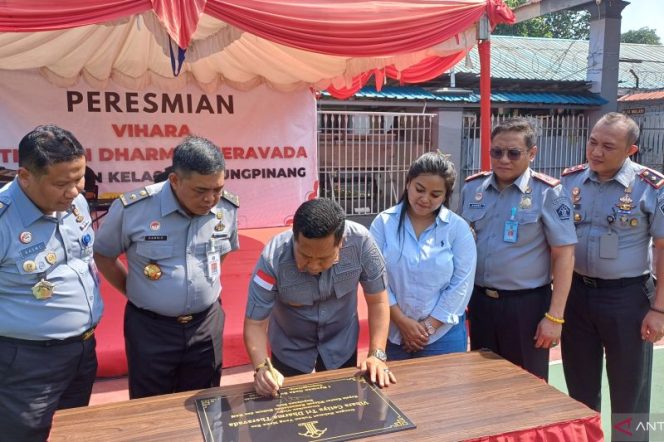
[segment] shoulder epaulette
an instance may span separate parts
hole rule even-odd
[[[552,187],[554,187],[561,183],[559,179],[558,179],[542,173],[537,172],[533,172],[532,177],[538,180],[543,182],[548,185]]]
[[[4,199],[0,199],[0,217],[4,213],[11,203],[11,200],[2,198]]]
[[[124,193],[119,197],[124,207],[129,206],[139,201],[143,200],[147,198],[151,195],[147,188],[142,189]]]
[[[228,190],[224,190],[223,193],[222,198],[223,198],[228,201],[235,206],[239,208],[240,207],[239,198],[237,195],[227,191]]]
[[[587,169],[589,164],[585,163],[581,164],[567,168],[564,169],[561,175],[564,176],[574,173],[576,173]]]
[[[639,175],[644,181],[656,189],[661,189],[664,185],[664,175],[654,170],[647,168],[645,168]]]
[[[464,182],[468,182],[476,179],[481,177],[485,177],[491,175],[492,172],[490,171],[482,171],[467,177]]]

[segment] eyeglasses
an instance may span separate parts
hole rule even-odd
[[[502,159],[505,154],[507,154],[508,159],[514,161],[518,160],[525,151],[515,148],[502,149],[496,148],[491,148],[489,152],[491,157],[494,159]]]

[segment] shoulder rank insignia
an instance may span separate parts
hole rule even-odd
[[[0,217],[4,213],[11,203],[11,200],[7,199],[0,199]]]
[[[145,199],[151,195],[147,188],[142,189],[129,192],[123,194],[119,197],[124,207],[126,207],[137,202]]]
[[[482,171],[475,174],[468,176],[465,180],[465,182],[468,182],[476,179],[481,177],[485,177],[491,175],[492,172],[490,171]]]
[[[237,195],[232,193],[225,190],[223,192],[222,198],[228,201],[235,206],[239,208],[240,206],[239,202],[239,198]]]
[[[664,175],[654,170],[647,168],[645,168],[639,175],[644,181],[656,189],[661,189],[664,185]]]
[[[554,187],[560,184],[560,180],[545,174],[537,172],[533,172],[532,177],[538,180],[543,182],[548,185],[552,187]]]
[[[582,164],[570,167],[564,169],[561,175],[564,176],[574,173],[576,173],[587,169],[589,164],[585,163],[583,164]]]

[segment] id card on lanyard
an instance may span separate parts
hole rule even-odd
[[[519,225],[516,219],[516,207],[511,208],[511,215],[509,220],[505,221],[503,239],[505,242],[512,243],[516,243],[518,239],[518,227]]]
[[[208,278],[212,280],[220,278],[220,256],[218,252],[215,247],[214,239],[210,238],[208,249],[206,253],[207,257],[207,274]]]

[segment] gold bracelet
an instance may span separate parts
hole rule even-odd
[[[268,359],[266,359],[266,360],[259,364],[255,367],[254,371],[255,375],[261,368],[268,367]]]
[[[565,320],[562,318],[558,318],[553,316],[547,312],[544,314],[545,318],[554,323],[557,324],[561,325],[565,323]]]

